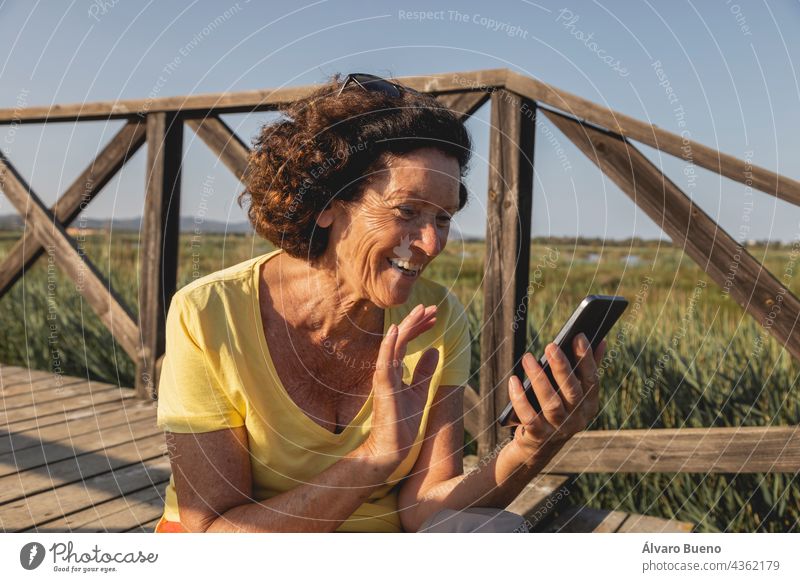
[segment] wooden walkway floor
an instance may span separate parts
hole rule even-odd
[[[163,496],[170,474],[169,464],[163,435],[156,426],[156,409],[154,403],[133,399],[133,390],[121,389],[114,385],[68,377],[57,377],[53,374],[4,365],[0,369],[0,506],[0,532],[103,532],[152,531],[163,509]]]
[[[163,434],[156,426],[156,408],[154,403],[134,399],[132,390],[104,383],[69,377],[57,377],[53,374],[0,364],[0,532],[151,532],[162,512],[164,491],[169,480],[170,470]],[[667,532],[690,531],[692,524],[620,512],[564,507],[571,476],[548,474],[535,478],[507,508],[526,517],[534,532]],[[464,470],[472,468],[478,459],[467,457]]]

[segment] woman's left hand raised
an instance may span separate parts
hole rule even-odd
[[[572,369],[569,361],[563,351],[554,344],[547,345],[545,353],[558,387],[553,386],[532,354],[526,353],[522,361],[524,370],[530,379],[535,394],[541,407],[541,412],[537,413],[524,393],[522,382],[514,374],[509,380],[509,396],[520,423],[515,432],[514,443],[523,454],[525,463],[533,462],[537,457],[549,456],[559,449],[574,434],[585,429],[599,410],[599,377],[598,368],[605,352],[606,340],[602,341],[593,354],[585,334],[580,334],[573,340],[573,352],[578,359],[576,369]]]

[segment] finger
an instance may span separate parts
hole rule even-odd
[[[431,329],[436,324],[436,305],[425,308],[420,304],[407,316],[404,318],[399,327],[398,340],[396,350],[396,357],[401,360],[405,357],[408,343],[423,333]]]
[[[412,379],[411,388],[426,392],[428,391],[431,379],[436,370],[439,359],[439,350],[436,348],[430,348],[423,353],[418,362],[415,368]]]
[[[381,343],[376,364],[376,373],[379,377],[379,379],[390,382],[394,380],[393,372],[395,367],[395,356],[398,333],[398,328],[396,324],[391,324]]]
[[[435,305],[433,309],[428,308],[423,309],[418,306],[415,310],[403,319],[399,326],[400,340],[410,341],[428,329],[430,329],[430,324],[436,317],[436,312]]]
[[[508,387],[510,400],[513,408],[521,425],[531,425],[538,414],[528,399],[525,393],[523,384],[516,375],[512,375],[509,379]]]
[[[573,370],[569,360],[561,349],[554,344],[549,344],[545,351],[546,356],[554,377],[557,383],[562,397],[565,403],[567,410],[572,410],[578,405],[583,397],[583,390],[579,381]]]
[[[607,340],[603,339],[595,350],[594,353],[594,359],[597,367],[600,366],[606,351],[607,345]]]
[[[580,334],[575,338],[574,345],[574,350],[579,359],[576,367],[582,386],[585,397],[590,406],[596,404],[598,397],[598,392],[599,376],[596,362],[588,340],[584,334]]]
[[[541,407],[542,413],[548,422],[557,427],[563,423],[567,417],[567,411],[562,400],[537,361],[530,353],[526,353],[523,359],[523,366],[531,381],[533,388],[535,394]]]
[[[414,323],[422,321],[435,315],[437,310],[437,305],[426,306],[420,304],[413,308],[400,324],[401,328],[410,328]]]

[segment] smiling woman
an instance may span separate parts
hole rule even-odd
[[[366,74],[335,77],[305,99],[287,106],[283,119],[264,127],[255,145],[241,199],[257,232],[279,249],[194,282],[176,293],[168,313],[166,354],[160,380],[158,422],[166,431],[173,473],[158,531],[525,531],[520,516],[498,509],[509,503],[550,456],[532,436],[516,439],[493,457],[491,470],[463,476],[463,388],[470,374],[470,335],[464,308],[450,291],[424,277],[425,269],[446,246],[451,216],[466,205],[467,193],[462,181],[470,155],[470,139],[462,122],[433,98]],[[516,409],[520,419],[531,415],[522,403]],[[529,435],[543,437],[533,423]]]

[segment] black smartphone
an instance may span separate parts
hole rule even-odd
[[[628,306],[628,302],[624,297],[616,296],[590,295],[585,298],[559,332],[554,342],[565,354],[574,368],[577,363],[577,358],[573,351],[573,341],[575,337],[582,333],[586,335],[594,351]],[[510,402],[496,421],[503,426],[511,426],[519,424],[519,420]],[[529,378],[526,378],[523,385],[527,398],[537,412],[541,412],[541,407],[535,394]],[[547,358],[543,355],[540,360],[540,364],[551,383],[558,391],[558,384],[553,375]]]

